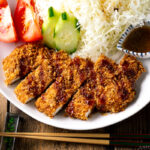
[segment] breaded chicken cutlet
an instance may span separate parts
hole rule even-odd
[[[111,113],[123,111],[127,106],[130,103],[134,100],[136,92],[135,93],[134,85],[136,81],[141,75],[145,70],[141,63],[134,57],[129,55],[125,55],[119,64],[117,72],[114,78],[107,80],[103,81],[106,83],[103,86],[103,90],[101,94],[96,98],[97,108],[99,110],[102,112],[113,112]]]
[[[36,97],[40,95],[48,86],[51,83],[56,79],[56,77],[60,76],[63,70],[68,66],[71,59],[68,54],[62,51],[58,51],[60,52],[53,53],[49,59],[44,59],[42,63],[32,72],[23,80],[20,83],[16,88],[15,90],[15,94],[16,94],[18,99],[23,103],[26,103]]]
[[[145,70],[142,64],[134,57],[129,55],[125,55],[121,61],[119,65],[112,60],[103,55],[101,55],[95,64],[88,59],[85,59],[78,57],[71,59],[68,54],[62,51],[56,52],[48,49],[39,43],[29,43],[31,44],[26,44],[17,48],[7,57],[3,61],[3,68],[5,73],[6,79],[6,84],[8,85],[13,83],[17,80],[25,77],[16,88],[15,92],[18,98],[22,103],[26,103],[32,99],[40,96],[37,100],[35,104],[38,110],[46,114],[50,117],[53,118],[60,109],[72,98],[67,107],[65,111],[68,116],[83,120],[87,120],[92,111],[95,107],[101,112],[111,112],[113,113],[121,111],[125,109],[129,103],[133,101],[136,93],[134,87],[135,82],[141,75]]]
[[[83,83],[88,77],[93,67],[93,63],[88,59],[83,59],[79,57],[75,57],[71,62],[67,69],[64,71],[63,72],[61,76],[56,79],[56,80],[46,91],[35,103],[38,110],[45,113],[46,114],[50,117],[53,118],[56,114],[68,101],[77,90]]]
[[[100,80],[106,79],[109,79],[114,77],[118,68],[118,66],[114,61],[107,57],[102,54],[101,54],[97,61],[96,62],[94,66],[94,69],[97,74],[98,83]]]
[[[119,78],[109,79],[105,81],[105,85],[102,87],[102,91],[101,94],[96,96],[96,105],[97,109],[101,112],[110,112],[114,113],[116,112],[123,111],[130,102],[132,102],[135,96],[135,91],[133,87],[133,84],[125,77],[121,77],[119,74]],[[99,90],[98,87],[97,89]]]
[[[72,117],[83,120],[87,120],[90,113],[91,113],[95,106],[101,112],[117,112],[121,111],[125,109],[129,103],[133,101],[135,96],[135,92],[133,84],[133,78],[137,80],[140,76],[144,69],[142,65],[139,61],[136,60],[136,58],[131,56],[125,55],[118,66],[115,62],[103,55],[101,55],[97,61],[94,66],[95,75],[91,77],[87,81],[85,85],[79,89],[77,93],[73,96],[73,98],[66,108],[66,114]],[[128,75],[125,74],[124,69],[129,70],[135,69],[134,70],[134,77],[132,73],[132,78]],[[129,64],[127,68],[122,68],[122,64],[124,64],[124,62]]]
[[[88,117],[94,108],[96,104],[95,99],[95,87],[97,86],[96,79],[96,74],[93,69],[93,71],[91,73],[90,77],[82,87],[78,89],[77,93],[75,94],[65,110],[66,114],[67,115],[71,117],[76,118],[83,120],[87,120],[88,118]]]
[[[143,72],[145,72],[145,70],[141,62],[136,59],[136,57],[129,55],[125,55],[121,61],[120,60],[119,68],[118,72],[122,72],[131,82],[136,82]]]
[[[102,83],[104,85],[103,80],[107,78],[107,79],[111,78],[110,79],[114,77],[118,66],[117,65],[115,62],[103,55],[101,55],[95,64],[92,72],[89,78],[85,84],[86,85],[83,85],[73,97],[73,98],[67,107],[65,111],[67,112],[65,113],[71,117],[72,117],[84,120],[87,120],[88,118],[88,117],[96,105],[96,96],[100,95],[102,93],[103,89]]]
[[[9,85],[22,78],[37,67],[39,65],[40,65],[43,59],[49,57],[50,53],[50,52],[47,48],[43,46],[39,43],[32,43],[28,44],[25,44],[14,49],[12,53],[3,60],[3,68],[5,75],[6,79],[5,82],[8,86]]]

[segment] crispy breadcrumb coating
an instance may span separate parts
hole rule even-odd
[[[94,66],[94,69],[97,74],[98,78],[97,76],[98,79],[103,79],[112,78],[114,77],[116,72],[118,68],[118,66],[114,61],[107,57],[102,54],[101,54],[97,61],[96,62]]]
[[[111,113],[122,111],[134,100],[135,95],[134,84],[135,82],[140,76],[144,70],[143,66],[142,65],[139,61],[137,61],[135,57],[127,55],[124,56],[119,65],[118,65],[112,60],[103,55],[101,55],[97,61],[94,66],[94,71],[92,75],[87,81],[78,91],[73,97],[73,98],[66,108],[66,114],[72,117],[83,120],[87,120],[90,114],[96,105],[96,108],[101,112],[113,112]],[[125,64],[129,64],[126,67]]]
[[[96,104],[96,100],[97,96],[101,94],[103,90],[103,88],[102,84],[104,84],[104,79],[106,79],[113,78],[117,69],[117,65],[115,62],[103,55],[101,55],[95,64],[90,76],[86,83],[82,86],[74,96],[73,98],[65,110],[67,115],[68,115],[71,117],[77,118],[83,120],[87,120],[88,118],[88,117],[94,108]]]
[[[5,82],[8,86],[9,85],[22,78],[30,72],[34,70],[38,65],[40,65],[43,59],[49,57],[51,51],[50,51],[45,47],[42,44],[38,43],[28,43],[30,44],[25,44],[14,49],[10,55],[6,57],[3,61],[3,68],[5,75],[6,79]]]
[[[78,89],[77,93],[75,94],[65,110],[66,114],[71,117],[76,118],[83,120],[87,120],[88,118],[88,117],[94,108],[96,104],[95,99],[95,87],[97,86],[96,83],[96,73],[93,71],[92,70],[90,77],[82,87]]]
[[[79,57],[75,57],[71,62],[67,69],[64,70],[61,76],[56,79],[56,80],[47,90],[36,102],[36,106],[39,111],[43,112],[49,116],[49,117],[53,118],[56,114],[68,101],[77,90],[83,83],[87,78],[90,71],[93,66],[93,64],[90,60],[86,59],[83,59]]]
[[[15,91],[16,94],[18,99],[23,103],[26,103],[36,97],[40,95],[48,86],[51,83],[55,80],[57,76],[60,76],[62,71],[67,67],[67,65],[71,59],[68,54],[62,51],[60,51],[56,53],[52,53],[51,58],[47,59],[44,59],[41,65],[40,65],[23,80],[21,82],[16,88]]]
[[[121,72],[132,82],[136,82],[143,72],[145,72],[145,70],[141,62],[136,59],[136,57],[129,55],[125,55],[121,61],[120,60],[119,68],[119,72]]]
[[[130,103],[134,100],[136,92],[135,93],[134,85],[136,81],[145,70],[141,63],[134,57],[126,54],[120,62],[117,72],[116,72],[114,77],[110,79],[105,79],[103,80],[103,84],[100,84],[103,86],[103,90],[100,95],[97,94],[96,102],[97,104],[97,109],[98,109],[103,112],[113,112],[111,113],[123,111],[128,105]],[[98,88],[97,86],[97,90],[99,90]]]
[[[16,88],[15,92],[18,98],[22,103],[26,103],[32,99],[37,97],[41,95],[37,100],[35,104],[38,110],[53,118],[66,103],[72,98],[67,107],[65,111],[68,116],[79,119],[83,120],[87,120],[92,111],[95,107],[101,112],[109,112],[114,113],[122,111],[133,101],[136,93],[134,87],[135,83],[141,75],[145,70],[141,62],[140,62],[133,56],[125,55],[118,66],[114,61],[103,55],[101,55],[94,65],[89,59],[85,59],[78,57],[71,59],[68,54],[62,51],[56,52],[48,49],[39,43],[29,43],[21,46],[17,48],[8,56],[3,60],[3,68],[5,73],[6,81],[5,81],[7,85],[11,84],[17,80],[25,77]],[[49,88],[46,90],[47,86]]]
[[[125,77],[119,77],[118,79],[114,78],[115,79],[109,79],[105,81],[105,85],[100,89],[101,95],[97,94],[96,101],[97,106],[96,106],[98,110],[100,110],[102,112],[113,112],[111,113],[122,111],[126,108],[128,104],[134,100],[135,95],[135,91],[131,82]],[[99,92],[99,88],[97,88],[97,92]]]

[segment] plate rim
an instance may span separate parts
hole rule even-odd
[[[12,98],[8,98],[10,97],[6,95],[8,94],[4,94],[6,93],[0,88],[0,93],[10,102],[16,107],[24,113],[35,120],[40,121],[38,122],[43,123],[47,125],[62,129],[72,130],[81,131],[93,130],[98,129],[104,128],[115,124],[125,120],[136,114],[144,108],[150,103],[150,100],[146,101],[144,105],[140,106],[139,109],[134,110],[136,111],[131,112],[131,114],[127,114],[127,115],[118,120],[116,120],[107,124],[108,125],[101,125],[103,126],[97,125],[93,126],[95,127],[78,128],[66,127],[62,125],[56,124],[52,122],[48,123],[44,120],[42,121],[38,118],[33,115],[31,115],[29,111],[28,113],[27,110],[23,108],[24,109],[20,109],[18,104],[15,102],[10,99]]]

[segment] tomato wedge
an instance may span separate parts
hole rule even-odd
[[[16,26],[18,35],[21,40],[26,42],[30,42],[37,41],[42,39],[41,29],[40,27],[39,20],[36,13],[35,14],[33,3],[34,5],[33,0],[18,0],[17,5],[14,16],[15,26]]]
[[[10,9],[6,0],[0,0],[0,41],[6,42],[8,43],[17,41],[17,36],[16,32],[12,18]]]
[[[8,5],[7,1],[5,0],[0,0],[0,7],[4,7]]]

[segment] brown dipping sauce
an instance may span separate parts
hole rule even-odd
[[[131,32],[127,37],[123,43],[123,48],[126,49],[136,52],[150,52],[150,27],[148,26],[144,26],[137,28],[132,31]]]

